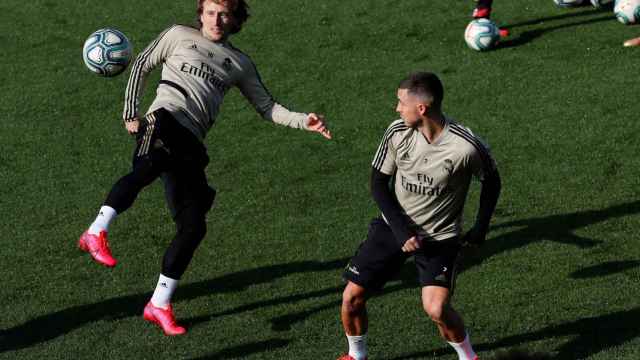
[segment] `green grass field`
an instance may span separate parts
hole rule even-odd
[[[168,338],[141,318],[142,309],[157,281],[161,257],[174,232],[159,183],[145,189],[132,209],[117,219],[110,229],[111,246],[120,265],[112,270],[99,267],[76,249],[77,238],[93,219],[113,182],[129,169],[133,145],[120,120],[128,73],[113,79],[98,78],[85,69],[80,51],[85,38],[98,27],[116,27],[128,35],[138,53],[169,24],[193,22],[195,2],[4,0],[0,3],[0,109],[0,228],[2,236],[0,275],[0,359],[334,359],[347,348],[339,317],[342,268],[366,234],[367,222],[378,213],[367,189],[370,163],[386,126],[394,119],[396,83],[409,71],[423,69],[439,73],[445,85],[445,111],[485,139],[492,147],[503,178],[503,190],[487,244],[467,258],[465,271],[459,276],[454,303],[463,316],[481,359],[514,347],[551,353],[558,359],[640,359],[640,194],[639,49],[622,48],[623,40],[640,34],[640,27],[621,26],[608,9],[558,9],[552,1],[496,0],[493,19],[513,33],[497,50],[479,54],[466,48],[462,36],[473,5],[471,1],[424,0],[318,1],[287,0],[249,1],[253,16],[232,42],[252,57],[271,93],[294,110],[326,113],[335,139],[329,142],[317,135],[271,125],[261,119],[235,89],[227,98],[217,123],[206,140],[211,160],[206,174],[218,191],[217,205],[208,218],[208,233],[176,293],[175,311],[191,331],[184,337]],[[422,312],[412,263],[400,277],[369,303],[371,359],[455,359],[454,351],[439,338],[435,327]],[[472,222],[479,190],[474,186],[468,206],[467,225]],[[145,102],[151,101],[158,76],[150,79]]]

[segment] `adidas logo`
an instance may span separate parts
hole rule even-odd
[[[357,275],[361,275],[360,274],[356,267],[354,266],[348,266],[347,269],[351,272]]]
[[[160,282],[160,286],[165,288],[169,288],[168,287],[166,282],[162,282],[161,284]]]
[[[411,159],[409,154],[410,153],[406,152],[401,156],[400,160],[405,161],[409,161]]]

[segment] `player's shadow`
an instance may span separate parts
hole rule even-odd
[[[585,227],[612,219],[640,213],[640,201],[633,201],[601,209],[580,211],[567,214],[556,215],[508,222],[496,225],[492,229],[512,228],[516,229],[490,239],[476,252],[470,252],[462,265],[463,270],[481,263],[485,259],[501,253],[524,247],[534,242],[543,241],[551,241],[564,244],[569,244],[584,249],[596,246],[605,240],[599,239],[594,239],[578,236],[574,232]]]
[[[544,341],[568,338],[569,340],[555,349],[547,349],[556,353],[552,358],[561,360],[570,359],[584,359],[597,354],[607,349],[621,345],[640,336],[640,328],[637,324],[640,320],[640,306],[630,310],[616,312],[600,316],[588,317],[562,324],[548,326],[533,332],[506,337],[492,343],[481,343],[474,345],[474,349],[479,352],[492,351],[505,348],[525,346],[528,342]],[[443,356],[451,354],[451,348],[443,348],[395,357],[389,360],[400,360]]]
[[[280,348],[286,347],[292,341],[285,339],[270,339],[272,340],[250,343],[227,348],[215,353],[195,358],[191,358],[191,360],[210,360],[233,359],[241,359],[253,354],[271,351]]]
[[[142,310],[152,293],[141,293],[133,295],[118,297],[91,304],[75,306],[52,313],[43,315],[11,328],[0,330],[0,352],[23,349],[56,338],[90,323],[105,320],[113,320],[136,316],[141,317]],[[239,292],[250,286],[261,283],[268,283],[278,278],[290,275],[295,273],[318,272],[341,269],[346,263],[347,258],[324,262],[314,261],[300,261],[255,268],[226,275],[209,280],[186,284],[180,287],[176,297],[178,302],[218,293]],[[288,299],[281,299],[279,303],[285,303],[289,301],[295,301],[314,294],[303,294],[298,297],[292,297]],[[240,308],[236,311],[250,311],[250,307]]]
[[[606,4],[602,8],[585,11],[568,12],[564,14],[555,16],[534,19],[517,23],[504,25],[500,27],[510,31],[511,36],[504,40],[501,40],[496,48],[506,48],[519,46],[528,43],[545,34],[557,30],[602,22],[606,21],[615,20],[611,12],[612,8],[612,4]],[[579,20],[568,22],[563,22],[559,24],[521,32],[522,33],[515,33],[515,29],[525,26],[538,25],[569,19],[573,19],[591,16],[603,13],[603,16],[583,20]]]
[[[588,279],[596,277],[601,277],[610,275],[625,271],[633,268],[640,267],[640,261],[636,260],[634,261],[612,261],[604,263],[589,267],[573,272],[569,277],[576,279]]]
[[[461,267],[463,271],[481,263],[485,259],[498,254],[520,248],[539,241],[553,241],[576,246],[580,248],[588,248],[599,245],[603,240],[585,238],[575,235],[574,231],[600,222],[619,217],[640,213],[640,200],[596,210],[589,210],[559,215],[513,221],[497,225],[493,228],[517,228],[515,230],[491,239],[481,248],[476,252],[469,253],[465,258]],[[312,307],[300,312],[294,312],[271,319],[273,330],[282,331],[290,330],[292,325],[305,320],[314,314],[334,307],[338,309],[341,303],[341,298],[331,300],[326,303]],[[627,261],[604,264],[575,272],[571,277],[602,276],[628,269],[640,265],[640,262]],[[408,261],[396,279],[401,283],[385,287],[380,294],[384,295],[409,288],[418,288],[415,266],[412,261]],[[279,300],[275,299],[242,306],[252,309],[264,305],[271,305],[283,302],[291,303],[293,299],[285,297]],[[337,287],[309,293],[315,297],[341,293],[342,287]],[[199,320],[207,320],[207,317]]]

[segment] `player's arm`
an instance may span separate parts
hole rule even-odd
[[[497,168],[495,162],[486,146],[482,146],[479,151],[479,154],[472,159],[472,167],[476,175],[480,180],[481,184],[481,188],[478,212],[474,226],[466,233],[462,242],[472,244],[479,245],[483,243],[489,230],[491,218],[495,210],[501,190],[501,179]]]
[[[373,167],[371,174],[370,186],[372,196],[378,207],[387,221],[394,235],[400,246],[404,249],[407,242],[412,239],[417,242],[416,234],[410,230],[410,224],[407,217],[404,213],[401,206],[398,202],[390,187],[392,175],[388,175],[380,171]],[[416,249],[407,248],[407,250],[412,251]]]
[[[254,64],[250,60],[246,60],[249,64],[238,83],[238,87],[243,95],[244,95],[262,117],[277,124],[293,128],[297,128],[319,133],[328,139],[331,139],[331,133],[328,129],[323,115],[312,113],[307,114],[295,112],[288,109],[275,101],[264,85]]]
[[[419,247],[419,240],[417,236],[411,229],[411,223],[398,201],[390,185],[393,175],[397,169],[396,164],[396,134],[401,133],[407,129],[402,120],[397,120],[388,127],[378,148],[372,163],[371,183],[370,181],[372,197],[388,223],[399,245],[403,251],[408,252],[413,251]]]
[[[162,33],[136,57],[132,67],[125,93],[123,117],[127,131],[131,134],[137,133],[139,126],[139,108],[147,77],[152,70],[164,61],[173,50],[177,41],[174,41],[177,25],[169,28]]]

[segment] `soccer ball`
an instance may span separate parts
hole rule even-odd
[[[557,6],[564,7],[568,7],[579,6],[583,4],[584,0],[554,0],[554,2]]]
[[[92,33],[85,42],[83,48],[83,59],[86,65],[90,70],[99,75],[107,77],[115,76],[123,72],[130,62],[132,54],[132,49],[131,44],[125,35],[116,29],[104,28]]]
[[[499,32],[499,28],[495,23],[488,19],[484,18],[480,18],[471,21],[466,28],[464,36],[466,42],[469,47],[477,51],[483,51],[488,50],[496,46],[500,38]]]
[[[616,0],[614,8],[614,13],[617,19],[622,23],[626,25],[633,24],[640,22],[640,0]]]

